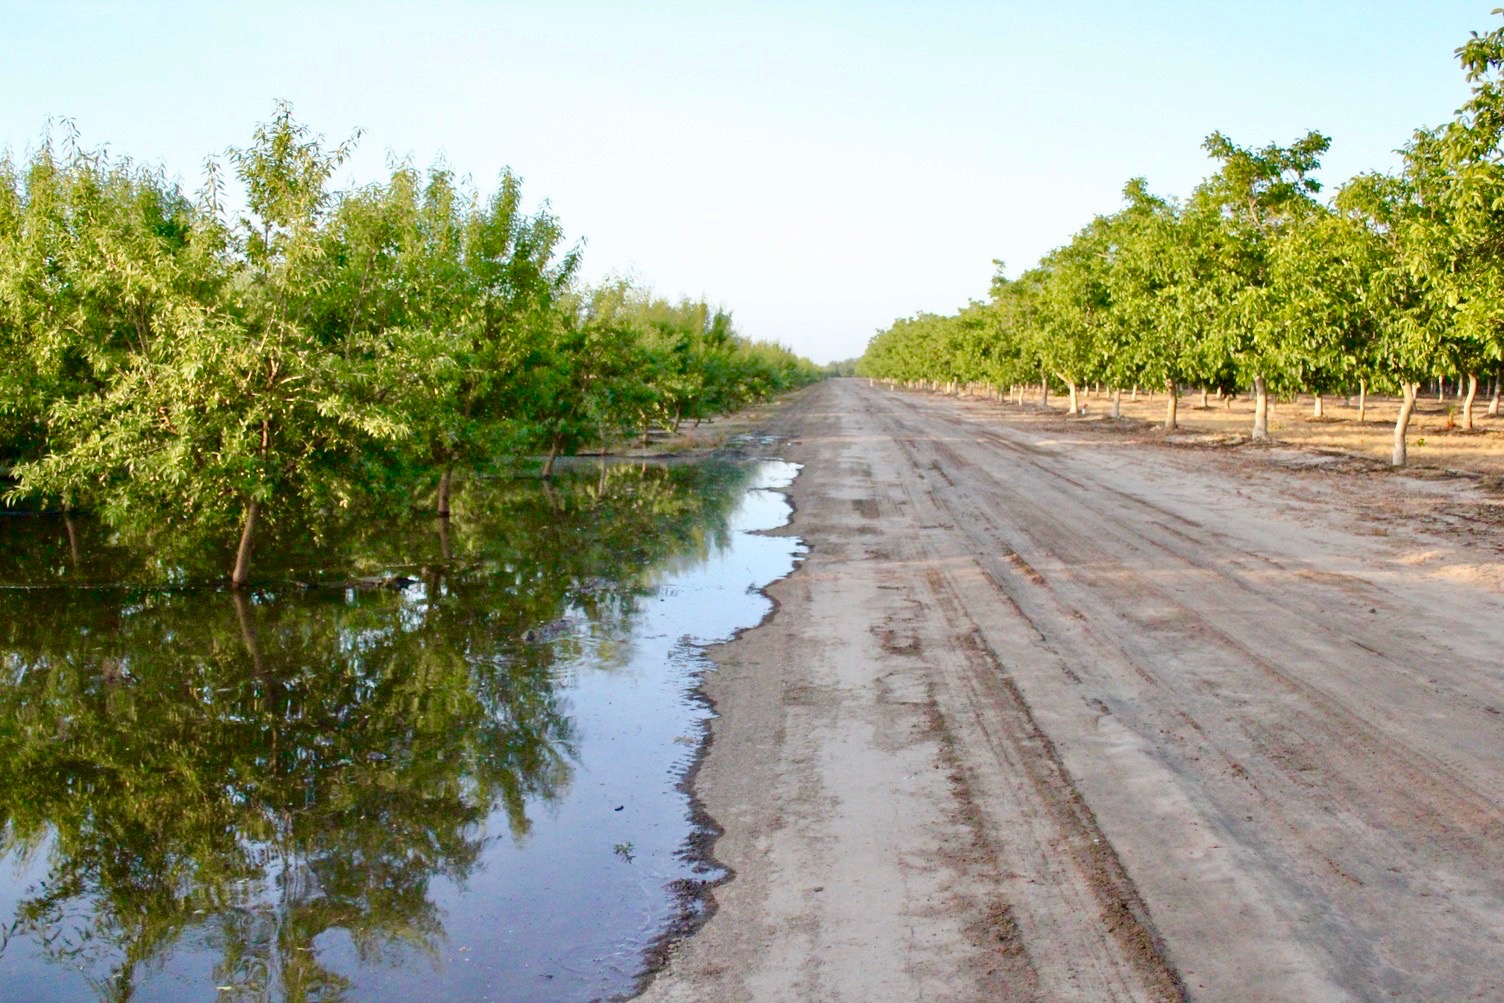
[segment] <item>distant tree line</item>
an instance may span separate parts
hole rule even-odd
[[[982,384],[1020,396],[1024,385],[1064,388],[1075,412],[1078,388],[1092,384],[1113,388],[1115,415],[1122,388],[1167,389],[1165,427],[1174,429],[1179,389],[1251,390],[1255,402],[1251,439],[1268,439],[1268,396],[1313,393],[1319,414],[1322,394],[1357,394],[1361,413],[1370,390],[1400,394],[1402,402],[1394,432],[1393,464],[1405,464],[1407,426],[1423,382],[1455,379],[1462,390],[1462,428],[1471,430],[1480,378],[1494,385],[1490,413],[1497,413],[1504,344],[1504,28],[1472,38],[1457,51],[1473,93],[1451,122],[1413,134],[1399,172],[1359,174],[1324,204],[1314,175],[1330,140],[1314,131],[1286,146],[1244,147],[1215,132],[1203,146],[1219,167],[1184,200],[1155,196],[1141,178],[1128,182],[1122,210],[1097,218],[1015,280],[996,276],[989,296],[950,316],[923,314],[900,320],[873,338],[856,368],[864,377],[953,385]]]
[[[739,336],[728,312],[701,301],[668,302],[622,280],[589,287],[578,278],[579,253],[549,210],[525,211],[519,179],[508,170],[484,197],[443,168],[394,167],[388,181],[337,191],[331,183],[354,141],[330,147],[282,105],[227,162],[244,190],[244,212],[230,213],[223,169],[211,159],[202,191],[192,198],[159,170],[81,147],[71,130],[59,147],[49,136],[30,157],[0,156],[0,466],[11,480],[6,497],[94,510],[115,526],[135,522],[239,535],[231,583],[245,585],[258,522],[341,506],[372,493],[429,497],[438,515],[448,515],[451,477],[513,455],[543,455],[545,474],[557,455],[721,414],[820,377],[820,370],[779,345]]]

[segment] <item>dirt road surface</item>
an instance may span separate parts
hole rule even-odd
[[[644,998],[655,1001],[1292,1000],[1504,1000],[1504,538],[1496,502],[1467,480],[1419,480],[1290,449],[1211,450],[1122,441],[1105,428],[835,379],[811,389],[777,417],[784,455],[803,464],[792,527],[813,549],[799,571],[770,590],[780,607],[766,624],[717,650],[708,688],[719,714],[695,789],[723,830],[714,853],[736,876],[714,891],[717,911],[701,932],[679,944]]]

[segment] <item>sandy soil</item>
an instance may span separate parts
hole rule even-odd
[[[813,548],[800,570],[770,590],[780,607],[768,622],[718,650],[708,688],[720,714],[695,788],[724,831],[714,850],[736,877],[715,890],[717,911],[701,932],[678,945],[646,1000],[1452,1000],[1504,998],[1504,540],[1499,501],[1479,478],[1395,475],[1367,461],[1287,448],[1210,448],[1125,434],[1116,427],[832,379],[805,392],[770,420],[788,438],[779,451],[806,466],[793,491],[795,532]]]

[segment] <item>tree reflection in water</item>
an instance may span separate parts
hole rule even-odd
[[[379,964],[393,952],[433,955],[445,932],[429,884],[440,877],[463,884],[493,838],[524,839],[530,805],[554,799],[570,782],[575,735],[553,666],[585,632],[605,638],[621,631],[653,570],[675,556],[703,554],[726,536],[726,517],[739,498],[746,471],[729,463],[673,466],[610,466],[551,484],[516,480],[475,481],[457,497],[452,523],[409,514],[356,513],[316,526],[287,527],[257,558],[271,578],[248,596],[207,583],[224,556],[195,542],[149,531],[125,540],[80,517],[8,516],[0,523],[0,847],[8,875],[27,871],[32,880],[0,893],[16,905],[0,936],[0,996],[8,996],[5,962],[24,952],[82,972],[99,999],[130,1000],[144,972],[184,945],[208,953],[218,994],[229,998],[336,999],[346,996],[347,978],[319,964],[320,935],[342,930],[364,964]],[[501,810],[511,834],[488,833],[485,822]]]

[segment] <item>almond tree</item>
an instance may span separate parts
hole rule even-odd
[[[1270,252],[1270,283],[1279,314],[1274,320],[1280,330],[1275,349],[1282,369],[1294,384],[1315,395],[1314,417],[1323,415],[1323,395],[1360,384],[1364,395],[1374,376],[1372,348],[1376,333],[1372,297],[1377,249],[1364,242],[1354,219],[1322,210],[1285,229]]]
[[[1106,222],[1100,218],[1078,233],[1070,243],[1046,255],[1038,269],[1037,307],[1031,328],[1044,377],[1055,376],[1067,389],[1070,413],[1080,413],[1078,387],[1100,375],[1105,352],[1103,339],[1109,325],[1110,303],[1107,280],[1108,262],[1108,238]]]
[[[1167,393],[1164,429],[1177,428],[1178,386],[1197,382],[1204,386],[1215,379],[1217,367],[1206,351],[1211,321],[1211,265],[1206,256],[1207,244],[1197,218],[1184,214],[1177,205],[1149,193],[1144,179],[1133,179],[1123,190],[1129,205],[1110,219],[1110,265],[1106,280],[1111,302],[1112,350],[1106,367],[1114,389],[1114,411],[1116,415],[1121,387],[1126,384],[1164,387]]]
[[[1271,144],[1259,149],[1240,147],[1219,132],[1209,136],[1202,146],[1223,166],[1199,186],[1188,209],[1206,227],[1212,268],[1207,285],[1216,325],[1214,339],[1242,377],[1254,386],[1255,416],[1251,437],[1256,441],[1268,441],[1268,394],[1271,377],[1279,381],[1279,310],[1275,290],[1270,287],[1268,262],[1271,245],[1281,229],[1318,209],[1314,197],[1322,186],[1309,175],[1319,167],[1321,155],[1329,148],[1330,139],[1313,130],[1287,147]]]
[[[135,329],[136,341],[96,394],[58,400],[49,412],[56,439],[49,454],[17,466],[18,493],[59,498],[66,504],[89,504],[114,524],[193,526],[217,532],[239,525],[231,582],[237,588],[247,585],[256,527],[264,515],[348,502],[360,486],[334,475],[330,458],[361,450],[368,442],[400,438],[407,430],[396,416],[352,397],[348,368],[322,346],[315,323],[320,288],[312,280],[323,252],[318,229],[330,209],[329,178],[348,153],[349,144],[328,150],[281,106],[248,147],[230,153],[247,193],[248,214],[230,225],[219,217],[211,183],[207,204],[187,220],[183,252],[170,258],[147,247],[121,258],[120,270],[143,278],[122,288],[121,309],[130,306],[129,293],[150,283],[150,316]]]
[[[1340,290],[1344,281],[1363,286],[1347,295],[1356,296],[1362,320],[1369,333],[1367,370],[1380,387],[1398,388],[1403,398],[1394,431],[1392,465],[1403,466],[1407,460],[1407,433],[1421,381],[1434,371],[1444,352],[1445,339],[1452,326],[1453,310],[1428,282],[1423,260],[1430,230],[1437,224],[1433,208],[1422,199],[1413,173],[1404,176],[1362,175],[1349,182],[1337,195],[1338,223],[1343,257],[1351,263],[1348,275],[1325,276],[1339,285],[1338,299],[1345,298]]]
[[[1407,151],[1408,170],[1424,191],[1430,223],[1423,253],[1417,259],[1437,294],[1456,307],[1455,328],[1445,343],[1450,372],[1460,372],[1467,380],[1461,426],[1472,429],[1479,371],[1497,371],[1504,358],[1504,195],[1504,30],[1503,26],[1483,36],[1476,32],[1456,52],[1473,92],[1454,120],[1438,130],[1419,133]]]
[[[70,127],[60,153],[50,139],[19,169],[8,155],[0,159],[0,465],[37,460],[52,446],[57,430],[50,412],[55,403],[96,394],[131,355],[147,347],[171,297],[193,294],[192,269],[181,267],[194,250],[187,246],[192,205],[157,172],[80,148]]]

